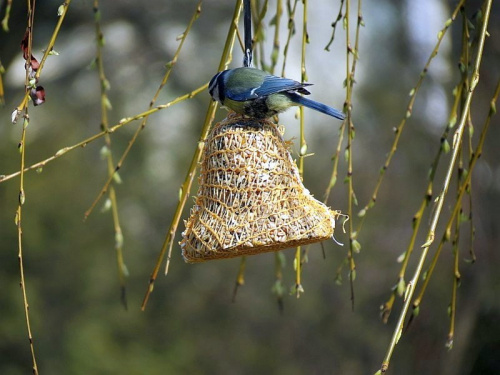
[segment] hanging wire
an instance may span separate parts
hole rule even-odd
[[[243,63],[244,67],[252,67],[252,41],[251,18],[251,11],[250,0],[244,0],[244,47],[245,49]]]

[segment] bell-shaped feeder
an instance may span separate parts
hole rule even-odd
[[[230,114],[227,118],[215,125],[211,130],[205,142],[201,163],[198,193],[180,243],[185,261],[191,263],[256,254],[284,249],[317,242],[332,238],[335,227],[335,220],[341,213],[332,210],[314,198],[302,183],[298,169],[276,124],[268,120],[260,120]]]

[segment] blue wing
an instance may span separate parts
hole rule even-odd
[[[312,84],[303,84],[299,82],[290,79],[269,75],[267,75],[264,80],[261,86],[257,87],[254,92],[256,96],[266,96],[277,93],[281,92],[290,91],[297,91],[301,92],[305,94],[309,94],[309,92],[303,88],[306,86],[310,86]]]
[[[303,84],[294,80],[275,76],[266,73],[260,70],[251,68],[237,68],[232,71],[228,77],[228,81],[226,87],[231,89],[226,91],[226,97],[236,101],[245,101],[267,96],[280,92],[295,91],[305,94],[310,94],[304,87],[312,84]]]

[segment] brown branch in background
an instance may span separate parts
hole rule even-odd
[[[28,101],[24,99],[22,107],[18,109],[18,114],[23,113],[23,123],[21,139],[18,145],[19,151],[21,155],[20,166],[21,173],[20,177],[18,207],[16,212],[15,223],[17,227],[18,243],[18,256],[20,276],[20,285],[22,293],[25,318],[32,361],[32,370],[34,375],[38,375],[38,368],[35,354],[34,343],[34,338],[32,333],[29,312],[29,306],[27,294],[24,268],[23,247],[23,231],[22,226],[23,208],[26,198],[26,194],[24,188],[24,172],[26,144],[26,130],[29,124]],[[26,75],[25,77],[26,99],[29,94],[29,83],[33,70],[31,57],[35,8],[36,1],[27,1],[28,7],[28,22],[27,29],[23,43],[25,43],[25,49],[23,52],[26,60],[25,67]]]
[[[37,61],[33,56],[31,52],[31,47],[29,47],[29,51],[26,49],[27,45],[25,40],[26,38],[26,34],[21,44],[25,60],[30,60],[31,73],[27,73],[26,86],[27,90],[20,104],[17,106],[12,115],[12,122],[15,123],[26,107],[29,97],[31,97],[35,106],[41,104],[45,101],[45,93],[42,86],[35,86],[38,82],[45,63],[49,55],[54,54],[53,48],[61,27],[66,15],[71,0],[66,0],[63,4],[59,6],[57,14],[59,18],[48,45],[40,62]],[[28,29],[27,32],[32,33]],[[30,39],[28,43],[32,43]]]

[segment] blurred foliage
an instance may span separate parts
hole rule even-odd
[[[327,259],[323,260],[320,245],[311,246],[302,276],[305,293],[298,299],[285,293],[282,315],[270,290],[275,282],[273,253],[246,259],[245,285],[239,289],[235,304],[230,301],[239,266],[238,259],[194,265],[185,265],[176,246],[168,278],[159,277],[145,313],[139,309],[152,267],[177,204],[180,188],[197,142],[210,97],[205,93],[152,115],[119,173],[123,183],[115,186],[124,238],[124,256],[130,275],[127,280],[128,311],[121,304],[111,212],[99,213],[104,200],[84,223],[83,216],[107,178],[107,166],[100,156],[103,139],[67,154],[44,167],[40,173],[26,172],[23,229],[25,276],[38,366],[42,374],[89,374],[112,373],[139,374],[305,374],[367,374],[378,370],[394,327],[395,311],[386,326],[380,321],[379,308],[390,295],[400,267],[396,261],[410,241],[412,220],[427,185],[427,175],[453,100],[452,90],[460,79],[461,20],[456,19],[429,71],[374,206],[358,239],[363,247],[356,259],[355,310],[351,311],[349,284],[335,285],[336,272],[346,253],[332,242],[324,244]],[[453,275],[452,245],[446,245],[417,317],[400,342],[390,366],[389,373],[483,374],[494,368],[498,372],[500,301],[499,251],[500,208],[499,116],[494,118],[472,184],[476,263],[467,264],[470,234],[464,229],[460,242],[461,283],[458,293],[456,336],[451,352],[445,348]],[[405,114],[408,95],[435,44],[436,37],[454,6],[446,2],[382,1],[364,4],[358,67],[352,101],[356,137],[353,143],[354,187],[360,206],[368,201],[394,137],[393,130]],[[148,1],[146,6],[127,0],[100,3],[104,66],[109,84],[109,125],[146,110],[165,72],[165,64],[171,60],[198,1]],[[90,0],[73,0],[54,47],[60,56],[49,56],[40,80],[47,94],[45,105],[31,109],[25,149],[28,166],[101,131],[101,105],[99,77],[93,63],[96,55],[93,4]],[[0,183],[0,373],[11,375],[30,372],[30,358],[19,281],[15,216],[19,190],[18,178]],[[165,103],[206,83],[216,71],[235,3],[212,1],[204,3],[172,74],[156,103]],[[18,145],[21,125],[10,123],[11,113],[24,96],[24,64],[19,46],[26,28],[26,4],[12,3],[8,32],[0,31],[0,61],[6,72],[3,77],[6,104],[0,108],[0,174],[11,174],[20,168]],[[315,99],[328,103],[343,103],[344,49],[340,28],[328,53],[325,49],[340,5],[325,1],[309,3],[307,72]],[[306,112],[306,135],[310,156],[304,160],[304,182],[314,195],[321,197],[328,184],[338,133],[325,115]],[[478,85],[471,110],[476,140],[500,75],[500,5],[494,2]],[[60,1],[37,1],[34,28],[33,55],[40,57],[52,34]],[[264,55],[257,57],[269,65],[275,2],[270,1],[262,29]],[[135,121],[112,134],[112,152],[117,161],[139,123]],[[294,35],[288,55],[286,76],[300,78],[300,36]],[[334,208],[346,211],[346,186],[337,182],[328,202]],[[294,284],[293,250],[286,250],[283,280],[286,291]],[[280,117],[288,138],[298,138],[298,123],[292,111]],[[472,23],[482,2],[467,1],[465,12]],[[235,48],[232,66],[240,65],[242,54]],[[347,172],[343,157],[339,165],[340,182]],[[286,5],[282,18],[282,36],[287,29]],[[346,243],[349,237],[338,231],[337,240]],[[2,0],[0,17],[4,16],[7,2]],[[189,215],[190,198],[183,217]],[[402,305],[398,297],[394,310]],[[408,266],[415,267],[416,256]],[[343,280],[349,280],[344,267]]]

